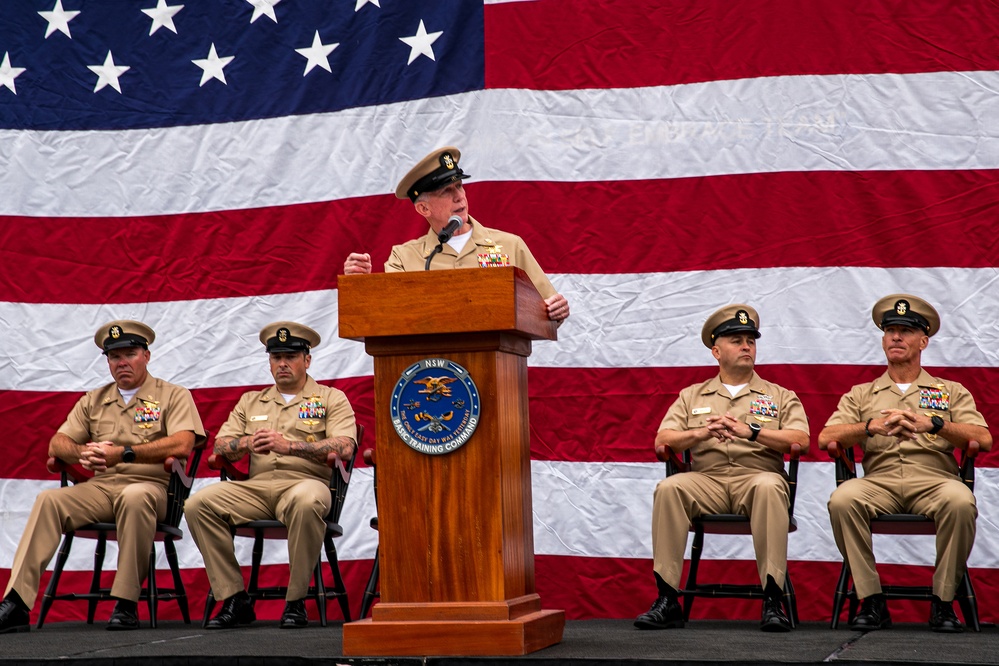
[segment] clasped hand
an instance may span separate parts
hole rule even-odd
[[[261,429],[256,431],[252,434],[249,446],[252,451],[259,454],[264,454],[271,452],[286,455],[290,453],[290,443],[280,432],[269,429]]]
[[[734,418],[730,413],[726,412],[724,416],[708,416],[706,427],[710,435],[721,441],[731,440],[737,438],[746,439],[752,434],[748,425]]]
[[[88,471],[97,472],[103,472],[110,466],[109,463],[111,459],[115,454],[116,445],[110,441],[105,441],[101,442],[88,442],[81,451],[79,460],[82,467]]]
[[[918,433],[928,432],[933,426],[930,418],[919,414],[911,410],[897,409],[886,409],[880,411],[884,418],[884,426],[887,436],[896,437],[901,440],[916,440]]]

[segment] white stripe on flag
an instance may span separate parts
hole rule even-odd
[[[955,170],[999,168],[999,80],[999,71],[870,75],[783,76],[630,89],[539,91],[516,89],[487,90],[369,108],[232,123],[142,130],[81,132],[0,130],[0,143],[35,144],[0,172],[0,214],[36,216],[129,216],[254,208],[388,193],[408,167],[436,146],[457,142],[470,157],[467,167],[478,181],[607,181],[786,171]],[[125,154],[131,159],[126,171],[114,157]],[[420,119],[421,133],[410,132],[414,117]],[[410,137],[410,143],[400,145],[398,137]],[[587,146],[567,153],[566,146]]]
[[[664,474],[661,463],[584,463],[532,461],[535,554],[612,558],[651,558],[651,505],[653,489]],[[832,537],[826,503],[835,485],[832,463],[801,463],[795,515],[800,529],[789,538],[789,559],[808,561],[841,561]],[[361,468],[355,470],[341,520],[345,536],[336,543],[341,560],[372,559],[378,536],[367,524],[375,513],[371,469]],[[979,511],[977,540],[968,565],[978,568],[999,567],[999,468],[980,468],[976,490]],[[9,568],[36,493],[56,483],[7,479],[0,480],[0,496],[3,500],[0,524],[0,568]],[[935,549],[933,537],[891,537],[875,536],[875,553],[880,563],[933,565]],[[754,560],[751,537],[710,536],[705,539],[705,559]],[[185,538],[177,547],[182,568],[199,568],[204,564],[191,538]],[[79,545],[73,549],[67,569],[90,570],[93,565],[93,551]],[[280,547],[265,550],[265,564],[287,563],[287,553]],[[237,539],[239,560],[250,563],[250,539]],[[114,569],[117,553],[109,543],[105,568]],[[214,481],[200,480],[195,490]],[[160,551],[160,568],[167,566]]]
[[[530,364],[536,367],[662,367],[713,366],[715,362],[700,342],[700,329],[709,313],[728,302],[750,302],[760,312],[763,335],[757,360],[761,364],[884,365],[884,359],[869,308],[886,293],[901,292],[929,296],[942,315],[943,326],[922,357],[925,366],[999,368],[999,329],[982,323],[995,321],[994,298],[984,296],[997,289],[999,268],[829,268],[778,268],[639,274],[555,275],[553,281],[571,303],[573,316],[559,331],[558,343],[536,342]],[[337,337],[337,290],[327,290],[255,297],[115,305],[84,305],[0,303],[0,318],[7,326],[8,365],[0,372],[0,389],[35,391],[83,391],[110,382],[106,364],[92,340],[93,330],[112,319],[133,318],[147,322],[158,332],[150,367],[153,374],[191,389],[266,384],[271,382],[257,333],[267,323],[281,319],[307,322],[321,333],[324,343],[314,351],[311,374],[321,380],[370,375],[373,367],[361,344]],[[59,352],[39,354],[38,331],[45,331],[45,349]]]

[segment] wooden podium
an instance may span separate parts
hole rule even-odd
[[[344,655],[522,655],[560,642],[564,625],[563,610],[542,610],[535,588],[526,358],[531,354],[531,339],[556,339],[556,325],[547,318],[543,301],[526,274],[516,267],[343,276],[339,278],[339,336],[363,341],[374,362],[381,602],[373,607],[372,617],[343,626]],[[391,413],[393,392],[406,369],[429,358],[446,359],[463,367],[477,386],[481,405],[477,428],[464,445],[449,453],[433,456],[410,448],[396,432]]]

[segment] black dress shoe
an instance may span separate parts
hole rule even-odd
[[[964,627],[953,611],[952,602],[943,602],[938,597],[934,596],[931,602],[931,611],[929,623],[932,630],[936,632],[949,633],[960,633],[964,631]]]
[[[780,597],[772,597],[768,596],[764,598],[761,622],[760,627],[763,632],[787,632],[791,630],[791,624],[784,610],[782,601]]]
[[[234,595],[224,601],[221,609],[206,625],[206,629],[227,629],[250,624],[256,619],[252,601],[246,593]]]
[[[141,628],[137,614],[137,606],[134,602],[130,604],[118,601],[115,606],[106,626],[107,630],[112,631],[135,630]]]
[[[304,599],[302,600],[290,601],[286,602],[286,605],[280,621],[280,628],[300,628],[308,625],[308,618],[305,606]]]
[[[0,604],[0,634],[24,632],[28,632],[30,628],[29,612],[21,604],[9,599],[4,599]]]
[[[885,596],[881,593],[867,597],[863,601],[859,613],[850,624],[850,630],[869,631],[891,627],[892,623]]]
[[[684,627],[683,611],[677,599],[666,596],[659,596],[653,603],[650,610],[636,618],[634,625],[640,629],[659,629],[680,628]]]

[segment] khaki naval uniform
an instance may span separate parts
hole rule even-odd
[[[915,440],[899,440],[893,437],[876,436],[862,443],[864,477],[846,481],[833,492],[828,504],[836,543],[850,568],[858,596],[864,598],[882,591],[875,565],[869,520],[877,515],[899,513],[925,514],[936,522],[936,565],[932,592],[943,601],[952,601],[957,587],[966,570],[966,563],[974,541],[977,510],[974,495],[960,479],[952,445],[942,437],[920,432]],[[924,369],[903,393],[887,373],[874,382],[854,386],[842,399],[825,426],[861,423],[882,417],[881,409],[906,409],[955,422],[988,427],[969,391],[962,384],[933,377]]]
[[[146,575],[157,522],[165,517],[169,475],[161,464],[120,463],[101,472],[85,483],[43,491],[37,497],[15,556],[5,595],[14,589],[30,609],[36,600],[41,573],[57,550],[63,533],[94,522],[116,522],[119,554],[111,595],[120,599],[138,601]],[[58,431],[78,443],[112,441],[117,445],[141,448],[143,444],[184,431],[193,431],[198,442],[204,442],[205,431],[189,390],[149,376],[131,401],[126,405],[115,383],[87,392],[77,403]]]
[[[218,599],[225,599],[245,589],[239,564],[235,556],[230,526],[255,520],[276,519],[287,525],[290,572],[287,601],[304,599],[323,542],[326,516],[330,508],[330,467],[300,457],[273,453],[261,454],[250,452],[249,480],[219,483],[199,490],[186,501],[185,514],[193,537],[203,556],[213,595]],[[216,439],[247,436],[262,428],[276,430],[292,441],[314,442],[336,437],[356,438],[354,414],[346,396],[337,389],[321,385],[308,376],[305,387],[287,404],[276,386],[243,394]]]
[[[691,448],[692,468],[690,472],[669,476],[659,483],[654,493],[653,516],[653,542],[654,570],[671,587],[679,589],[684,555],[691,519],[703,514],[734,513],[749,516],[761,585],[766,585],[768,574],[780,587],[784,584],[787,555],[789,489],[782,454],[759,443],[737,438],[725,443],[713,438]],[[762,379],[755,372],[750,382],[733,398],[718,377],[683,390],[664,416],[659,429],[686,431],[705,427],[707,417],[731,413],[738,421],[759,423],[763,429],[793,429],[808,433],[807,417],[795,393]]]
[[[518,235],[484,227],[469,215],[469,222],[472,226],[471,236],[459,254],[447,242],[431,262],[431,270],[489,267],[515,266],[524,270],[543,298],[547,299],[557,293],[553,286],[531,253],[525,242]],[[437,235],[431,228],[426,235],[403,244],[393,246],[391,254],[385,265],[385,272],[424,271],[426,259],[439,243]]]

